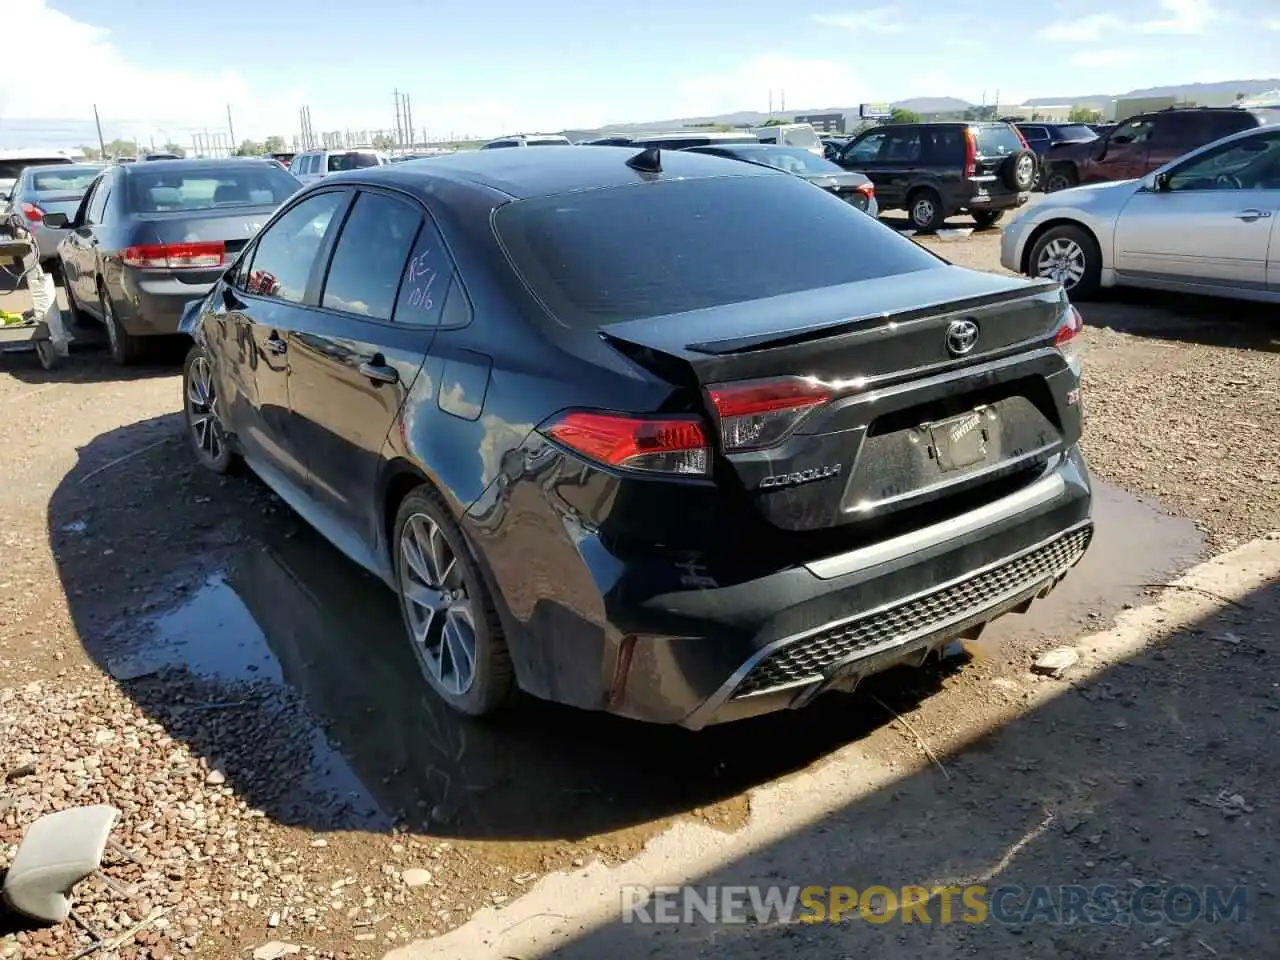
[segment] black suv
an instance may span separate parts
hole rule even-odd
[[[880,210],[903,209],[908,212],[912,227],[921,232],[935,232],[948,217],[967,211],[981,228],[994,224],[1005,211],[1025,204],[1038,173],[1037,158],[1014,127],[1005,122],[897,124],[871,129],[851,142],[835,161],[847,169],[863,173],[874,182]]]
[[[1044,186],[1048,193],[1082,184],[1140,178],[1180,156],[1223,137],[1256,127],[1280,122],[1280,108],[1267,107],[1252,109],[1238,108],[1176,107],[1129,117],[1094,141],[1053,144],[1044,157]]]

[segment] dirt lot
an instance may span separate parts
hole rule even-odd
[[[52,375],[17,357],[0,360],[3,532],[0,586],[0,867],[33,818],[72,803],[111,802],[124,812],[115,836],[137,857],[108,867],[114,886],[88,881],[82,913],[106,938],[128,935],[114,955],[231,957],[272,940],[304,945],[309,953],[372,957],[404,942],[453,929],[484,905],[508,905],[545,872],[627,860],[674,820],[737,831],[748,821],[751,790],[803,770],[817,771],[849,745],[904,776],[929,766],[917,737],[945,755],[994,723],[1015,723],[1036,654],[1094,629],[1196,559],[1280,528],[1279,327],[1268,308],[1128,294],[1085,307],[1086,453],[1100,483],[1096,547],[1063,589],[1026,617],[1004,621],[967,655],[930,670],[880,677],[868,694],[831,700],[806,713],[687,735],[532,704],[515,720],[492,726],[457,722],[421,693],[387,591],[347,564],[250,476],[219,480],[195,469],[181,444],[177,367],[168,363],[121,375],[100,356],[83,354]],[[1277,796],[1271,736],[1277,704],[1267,634],[1239,610],[1194,630],[1177,655],[1110,678],[1084,702],[1106,701],[1106,723],[1140,715],[1148,702],[1179,710],[1175,749],[1158,749],[1155,732],[1125,749],[1120,726],[1054,737],[1055,778],[1136,764],[1163,785],[1143,795],[1144,843],[1161,845],[1163,825],[1187,826],[1187,794],[1229,787],[1263,817]],[[963,754],[979,788],[945,802],[984,805],[993,837],[1020,831],[1045,769],[995,751]],[[1268,873],[1274,836],[1239,837],[1235,818],[1178,850],[1255,882]],[[70,957],[89,939],[73,925],[53,931],[13,931],[0,940],[0,957]],[[997,270],[998,234],[928,242],[956,263]],[[882,802],[861,810],[886,837],[913,829]],[[1226,631],[1245,639],[1197,657],[1194,643]],[[1139,871],[1142,851],[1106,841]],[[936,811],[917,795],[913,816]],[[886,710],[910,717],[909,733]]]

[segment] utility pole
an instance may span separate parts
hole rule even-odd
[[[781,100],[780,105],[780,113],[784,114],[786,113],[785,100],[785,89],[780,90],[780,96]]]
[[[234,131],[231,108],[230,104],[227,104],[227,111],[228,129],[232,145],[234,146],[236,142]]]
[[[95,103],[93,109],[95,121],[100,147],[101,159],[105,160],[107,159],[105,146],[105,142],[103,136],[98,111]]]
[[[400,94],[397,88],[393,93],[395,109],[395,133],[393,143],[393,149],[399,146],[401,139],[401,109]]]
[[[770,118],[772,118],[773,112],[773,91],[770,87],[768,98],[769,98],[768,113]]]
[[[407,146],[412,151],[415,139],[410,95],[406,93],[404,96],[405,119],[405,125],[407,133]]]

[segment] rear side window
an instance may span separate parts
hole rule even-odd
[[[379,320],[390,320],[401,281],[422,220],[420,211],[408,203],[375,193],[361,193],[343,226],[330,263],[321,301],[323,307]]]
[[[945,165],[963,163],[965,151],[963,131],[956,127],[936,127],[923,129],[923,148],[925,161],[932,164]]]
[[[713,307],[944,266],[944,262],[830,194],[798,178],[781,174],[668,181],[602,189],[512,202],[498,209],[494,225],[519,275],[563,325],[587,329],[603,324]]]
[[[885,147],[879,159],[891,163],[918,162],[922,155],[921,132],[919,127],[899,130],[892,130],[888,133]]]
[[[1205,142],[1209,142],[1240,131],[1253,128],[1259,125],[1255,117],[1244,111],[1224,111],[1209,115],[1209,132]]]
[[[277,206],[289,198],[299,187],[298,181],[286,172],[271,164],[209,165],[182,160],[180,165],[157,171],[149,164],[132,168],[127,181],[128,209],[141,213],[211,210],[224,207]]]
[[[101,223],[105,214],[105,210],[111,187],[110,181],[104,176],[97,184],[89,201],[86,214],[86,222],[90,224]]]
[[[999,157],[1006,156],[1024,149],[1022,142],[1014,128],[1006,124],[986,125],[977,128],[977,142],[979,155],[986,157]]]
[[[1020,126],[1019,129],[1029,143],[1033,143],[1046,142],[1050,140],[1049,132],[1044,127],[1028,126]]]
[[[395,308],[394,319],[395,323],[416,326],[435,326],[440,324],[442,313],[448,300],[455,299],[455,306],[466,301],[460,290],[451,296],[454,276],[453,263],[435,226],[428,217],[423,223],[404,273]]]
[[[1068,125],[1061,125],[1055,128],[1056,136],[1053,138],[1062,141],[1075,141],[1096,139],[1097,135],[1093,129],[1085,124],[1070,124]]]

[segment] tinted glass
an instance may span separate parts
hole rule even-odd
[[[1037,142],[1048,141],[1050,138],[1049,133],[1044,127],[1028,126],[1023,125],[1018,128],[1025,138],[1030,142]]]
[[[345,195],[339,192],[328,192],[309,197],[291,209],[262,233],[257,243],[245,288],[248,292],[296,303],[302,301],[314,265],[327,231],[335,213],[345,201]]]
[[[342,228],[329,267],[321,302],[321,306],[380,320],[389,320],[422,217],[419,211],[407,203],[374,193],[361,193]]]
[[[1053,139],[1064,141],[1085,140],[1095,139],[1097,135],[1093,129],[1085,124],[1069,124],[1057,126],[1054,130]]]
[[[497,209],[495,226],[519,274],[564,324],[583,327],[723,305],[943,266],[943,262],[843,201],[795,177],[766,175],[683,180],[601,189],[513,202]]]
[[[1208,115],[1208,133],[1206,143],[1237,132],[1252,128],[1258,125],[1257,120],[1250,114],[1244,111],[1222,111]]]
[[[1016,131],[1012,126],[1005,124],[985,125],[977,128],[978,151],[981,156],[986,157],[1006,156],[1025,148]]]
[[[887,162],[911,162],[918,161],[921,157],[922,152],[921,143],[921,132],[917,127],[909,130],[900,130],[890,131],[887,137],[886,146],[882,152],[881,159]]]
[[[1212,150],[1174,170],[1169,178],[1169,189],[1173,191],[1200,190],[1280,190],[1280,132],[1259,136],[1252,136]]]
[[[58,164],[70,164],[71,160],[67,158],[50,157],[46,158],[32,158],[0,160],[0,179],[17,180],[25,168],[35,165]]]
[[[102,222],[110,192],[111,185],[105,176],[96,186],[92,195],[89,200],[87,211],[87,222],[93,224]]]
[[[332,154],[328,156],[327,165],[328,172],[336,172],[373,167],[379,165],[377,156],[372,153],[360,152],[340,154]]]
[[[1151,119],[1139,118],[1122,123],[1115,127],[1110,136],[1110,143],[1121,145],[1129,143],[1141,144],[1147,142],[1152,135],[1154,124]]]
[[[746,159],[765,164],[799,175],[833,173],[845,172],[839,166],[802,148],[777,146],[760,149],[743,149],[738,155]]]
[[[565,138],[547,138],[543,139],[537,138],[531,138],[526,140],[526,146],[533,146],[569,145],[573,145]]]
[[[1197,112],[1178,113],[1172,112],[1156,117],[1149,140],[1153,145],[1186,149],[1205,144],[1212,138],[1209,129],[1209,117],[1205,114]]]
[[[251,206],[277,206],[290,197],[301,185],[292,175],[274,165],[255,163],[214,165],[182,160],[181,166],[175,165],[165,170],[156,170],[149,164],[132,168],[127,183],[127,201],[129,210],[142,213],[178,211],[194,211]]]
[[[937,164],[963,163],[965,148],[963,132],[959,127],[934,127],[923,129],[923,144],[924,156],[927,162]]]
[[[39,194],[82,194],[102,171],[101,167],[65,165],[51,168],[28,169],[27,176],[31,192]]]
[[[872,162],[878,159],[880,151],[885,141],[885,133],[878,132],[869,135],[851,145],[843,156],[846,161]]]
[[[425,219],[413,248],[412,256],[404,270],[404,279],[397,298],[394,317],[396,323],[418,326],[433,326],[439,324],[445,304],[449,298],[453,272],[453,264],[433,223]]]

